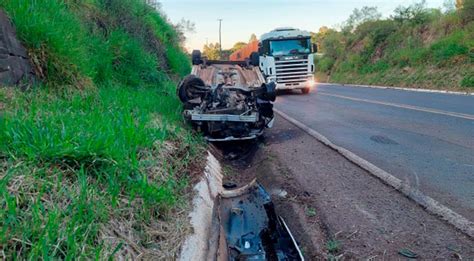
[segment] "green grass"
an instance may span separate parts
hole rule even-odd
[[[408,87],[419,88],[440,88],[460,90],[469,90],[474,84],[468,80],[471,74],[472,76],[472,66],[468,65],[462,65],[460,66],[454,66],[451,68],[440,68],[435,66],[431,67],[421,67],[409,68],[405,70],[395,67],[390,68],[386,71],[382,71],[365,74],[361,74],[357,72],[335,72],[331,74],[330,80],[334,82],[343,83],[365,84]],[[462,86],[456,88],[456,84],[460,84]]]
[[[149,252],[152,259],[166,258],[174,259],[185,228],[179,228],[179,220],[185,220],[186,194],[188,179],[185,174],[201,155],[203,142],[182,125],[181,105],[176,96],[174,80],[190,71],[190,61],[180,48],[178,32],[157,12],[140,0],[41,0],[12,0],[0,2],[0,7],[6,11],[15,25],[19,38],[27,48],[40,83],[26,92],[0,87],[0,251],[8,259],[105,259],[114,255],[133,260],[134,248]],[[157,231],[170,235],[166,237],[156,236]]]
[[[474,88],[474,76],[472,75],[468,75],[463,78],[461,82],[461,86],[465,87]]]
[[[332,254],[337,253],[340,249],[340,242],[336,240],[329,240],[326,244],[326,248],[328,252]]]
[[[12,19],[17,30],[19,37],[28,48],[32,59],[41,70],[39,74],[44,74],[44,78],[51,82],[59,84],[70,85],[93,77],[94,73],[93,59],[89,56],[88,47],[89,36],[78,18],[67,7],[64,1],[54,0],[30,1],[26,5],[25,1],[17,0],[12,0],[8,1],[2,1],[0,5],[8,14]]]
[[[308,207],[306,210],[306,216],[311,217],[315,217],[317,214],[316,209],[312,207]]]
[[[19,37],[28,49],[38,74],[48,85],[73,88],[83,88],[115,80],[121,83],[132,85],[144,84],[155,85],[169,77],[167,73],[182,76],[190,72],[190,62],[179,46],[178,34],[170,24],[157,12],[140,0],[90,0],[81,2],[75,1],[47,0],[39,1],[29,0],[27,5],[23,0],[1,1],[0,5],[13,20]]]
[[[8,102],[10,108],[0,120],[0,157],[4,165],[0,174],[0,235],[0,243],[8,257],[29,258],[94,258],[96,254],[100,256],[111,251],[99,241],[99,232],[110,220],[122,216],[119,209],[132,203],[137,226],[164,217],[179,201],[187,180],[176,173],[187,168],[191,158],[198,152],[200,143],[177,124],[180,119],[179,103],[173,95],[174,84],[166,84],[166,90],[154,88],[105,87],[94,93],[73,92],[65,94],[60,97],[47,91],[39,90],[28,93],[15,93],[14,99]],[[174,141],[181,156],[160,154],[166,141]]]
[[[131,156],[141,146],[149,146],[157,140],[164,140],[170,136],[166,128],[161,129],[151,128],[147,125],[153,112],[159,114],[163,120],[163,125],[176,123],[180,109],[180,105],[178,101],[170,97],[160,95],[161,89],[148,88],[136,89],[112,87],[103,87],[96,93],[64,93],[62,98],[58,98],[46,91],[36,91],[17,97],[15,103],[23,105],[14,112],[7,114],[2,121],[1,145],[0,149],[9,157],[15,158],[20,157],[39,163],[56,163],[65,159],[69,162],[86,162],[90,164],[106,164],[113,162],[133,170],[135,166]],[[173,89],[172,84],[167,84],[166,90]]]

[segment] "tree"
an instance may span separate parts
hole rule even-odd
[[[152,7],[157,10],[160,10],[161,8],[161,3],[160,3],[156,0],[146,0],[145,2]]]
[[[333,29],[329,29],[327,26],[323,26],[319,28],[318,33],[311,33],[312,42],[316,43],[318,48],[318,52],[322,52],[323,50],[322,41],[326,38],[327,34]]]
[[[323,26],[319,28],[318,33],[320,34],[324,34],[328,32],[329,28],[327,26]]]
[[[465,25],[473,21],[474,21],[474,0],[462,0],[464,1],[459,1],[459,10],[462,20]]]
[[[207,57],[207,59],[212,60],[218,60],[220,57],[220,47],[219,43],[214,43],[216,44],[211,43],[209,44],[204,45],[203,50],[203,55]]]
[[[426,0],[422,0],[406,7],[402,6],[397,7],[394,11],[394,15],[392,15],[392,19],[401,24],[408,23],[415,24],[423,24],[428,21],[430,16],[429,12],[426,8]]]
[[[323,53],[326,57],[330,57],[336,59],[342,55],[344,47],[344,42],[345,42],[343,34],[333,29],[325,28],[324,27],[317,33],[312,35],[313,41],[317,43],[318,47],[318,52]]]
[[[191,34],[195,32],[195,23],[190,21],[191,20],[186,20],[183,18],[175,25],[174,26],[177,33],[178,39],[182,47],[184,48],[184,43],[185,45],[186,38],[185,34],[187,33]]]
[[[239,50],[247,45],[247,43],[243,42],[239,42],[235,43],[233,47],[229,50],[231,50],[231,52],[235,52],[235,51]]]
[[[364,22],[373,21],[380,19],[383,15],[378,11],[377,7],[372,7],[364,6],[359,10],[358,8],[354,9],[352,13],[346,21],[344,22],[342,30],[346,32],[350,32],[354,30],[358,25],[364,23]]]
[[[249,44],[251,42],[257,41],[257,36],[254,34],[252,34],[249,40]]]
[[[454,0],[444,0],[443,4],[443,8],[445,12],[446,13],[450,13],[455,11],[456,9],[456,5],[457,5]]]

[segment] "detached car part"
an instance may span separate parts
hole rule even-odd
[[[268,260],[287,261],[292,260],[299,261],[303,261],[304,258],[291,232],[283,219],[276,214],[273,204],[269,195],[262,186],[255,181],[239,191],[227,191],[230,196],[222,195],[219,201],[220,236],[224,237],[220,244],[218,254],[218,260],[227,260],[231,261],[246,260]]]

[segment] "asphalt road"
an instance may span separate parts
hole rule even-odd
[[[417,92],[389,89],[379,89],[319,84],[309,95],[293,94],[278,95],[275,107],[327,137],[332,142],[349,150],[415,187],[469,219],[474,221],[474,96]]]

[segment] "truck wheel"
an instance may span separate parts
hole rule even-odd
[[[200,50],[193,50],[192,53],[192,64],[194,65],[198,65],[202,64],[202,55]]]
[[[308,87],[306,88],[301,89],[301,92],[304,94],[308,94],[310,92],[310,88]]]
[[[259,67],[260,60],[260,56],[258,52],[252,52],[250,56],[250,64],[257,67],[258,65]]]

